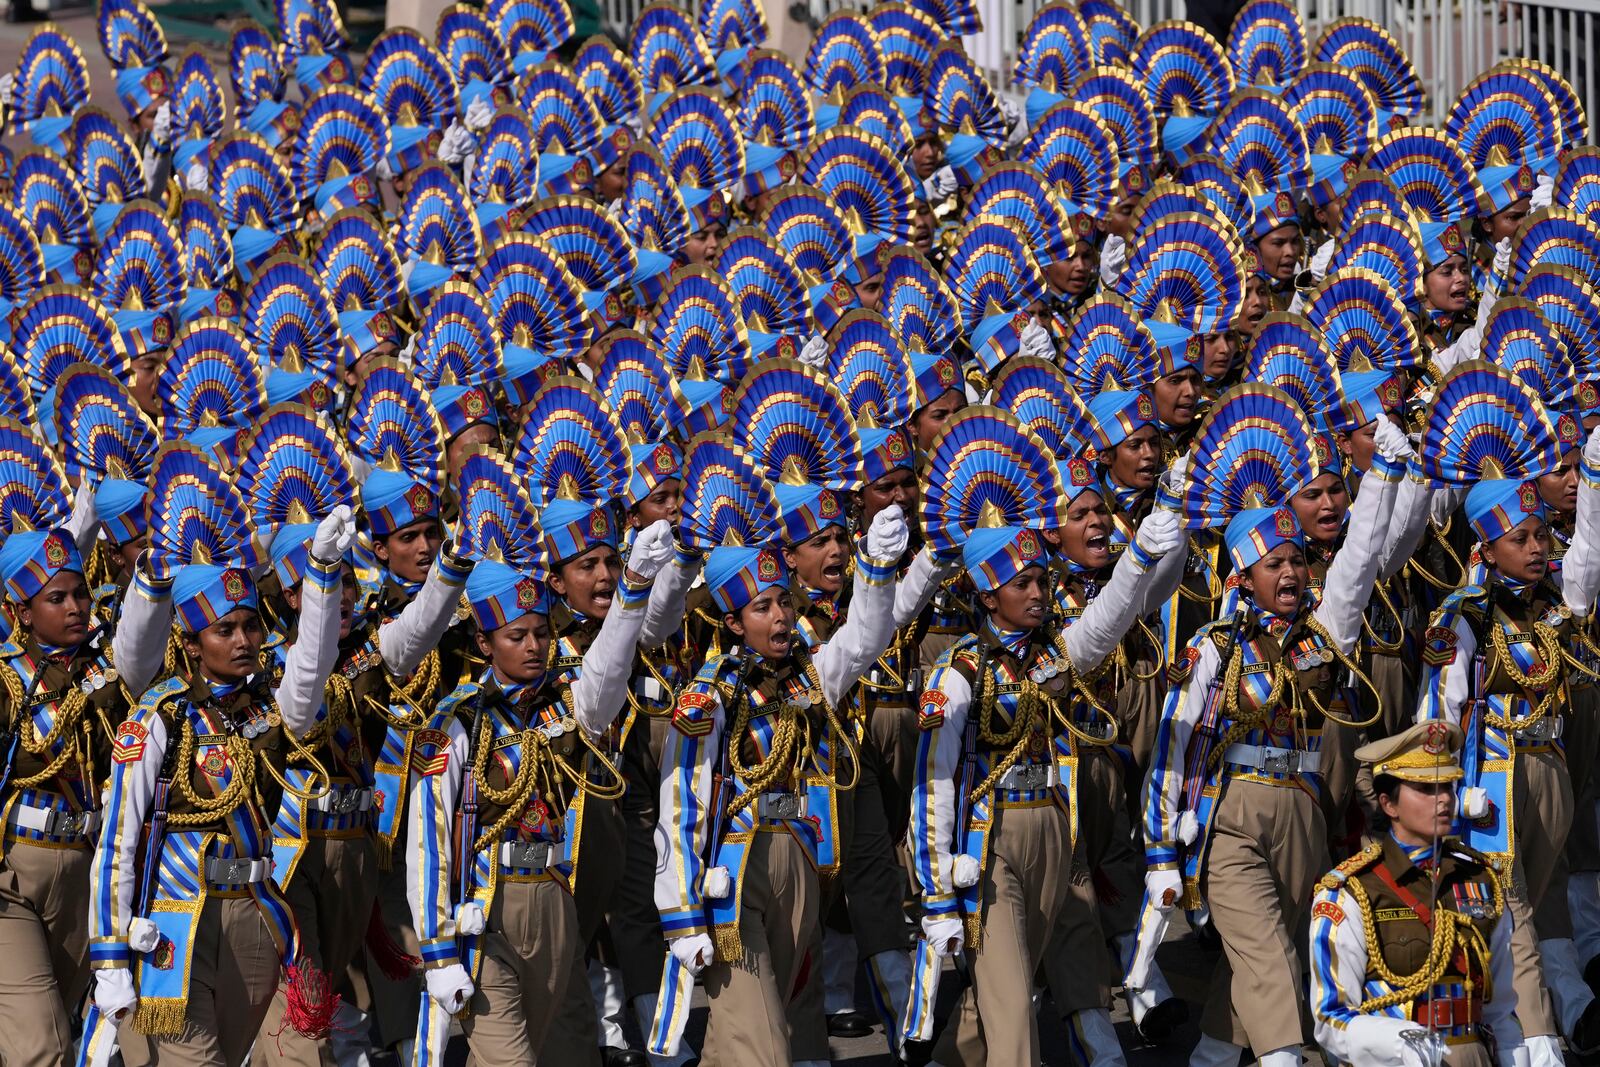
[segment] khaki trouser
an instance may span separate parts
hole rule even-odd
[[[1303,1044],[1302,974],[1297,947],[1303,935],[1314,884],[1328,868],[1326,825],[1321,805],[1304,789],[1291,785],[1272,785],[1235,778],[1228,782],[1214,818],[1204,876],[1204,895],[1224,949],[1208,993],[1200,1026],[1205,1035],[1264,1052]]]
[[[418,1006],[423,987],[423,980],[420,970],[398,981],[389,978],[365,947],[355,960],[362,973],[362,980],[369,995],[369,1008],[376,1028],[378,1047],[393,1048],[402,1041],[415,1038],[418,1016]],[[390,870],[379,874],[377,891],[385,930],[391,941],[407,955],[420,958],[420,945],[413,926],[407,891],[407,874],[400,846],[403,839],[396,841],[396,854],[401,857]]]
[[[249,1055],[254,1042],[258,1054],[265,1055],[282,1039],[299,1038],[283,1021],[281,1012],[272,1012],[280,971],[279,949],[253,896],[225,897],[209,895],[201,912],[192,949],[188,1002],[183,1029],[179,1034],[152,1036],[152,1061],[160,1067],[236,1067]]]
[[[468,1013],[462,1017],[462,1026],[475,1062],[496,1067],[532,1067],[538,1060],[535,1050],[542,1045],[552,1018],[560,1009],[571,974],[571,958],[581,951],[576,908],[571,893],[547,876],[520,882],[502,877],[481,943],[482,959]],[[555,1067],[564,1061],[546,1059],[548,1066]]]
[[[551,1021],[538,1057],[545,1063],[564,1065],[598,1064],[600,1055],[597,1016],[587,976],[587,950],[613,902],[626,864],[626,830],[619,801],[601,800],[591,796],[585,799],[573,894],[577,919],[575,948],[567,964],[569,971],[564,1003]]]
[[[362,946],[377,889],[378,876],[376,850],[371,834],[348,837],[312,836],[283,895],[293,910],[299,932],[301,955],[336,981],[343,976]],[[297,1067],[331,1067],[335,1063],[330,1040],[311,1041],[290,1028],[273,1040],[263,1034],[256,1054],[261,1062],[279,1067],[290,1065]],[[280,1017],[287,1003],[281,987],[273,1000],[272,1019]]]
[[[0,861],[0,1020],[0,1062],[9,1067],[63,1063],[71,1060],[73,1044],[66,1005],[76,1006],[86,987],[89,974],[87,962],[90,851],[87,847],[59,848],[13,840],[7,841],[5,858]]]
[[[1567,873],[1562,851],[1574,811],[1571,785],[1563,759],[1552,751],[1517,751],[1514,763],[1512,810],[1515,839],[1511,884],[1507,887],[1507,906],[1513,918],[1514,985],[1518,995],[1517,1015],[1527,1036],[1555,1035],[1559,1032],[1541,970],[1536,942],[1543,939],[1572,937],[1571,919],[1567,904]]]
[[[1000,809],[991,837],[991,857],[983,883],[982,941],[977,951],[967,951],[972,977],[932,1057],[941,1064],[998,1067],[1036,1067],[1042,1056],[1033,997],[1033,977],[1044,953],[1068,913],[1073,852],[1067,818],[1054,804]]]
[[[703,1067],[787,1067],[791,1064],[789,1004],[807,947],[820,942],[818,911],[821,894],[817,874],[805,852],[787,830],[754,834],[743,875],[740,924],[743,958],[734,964],[716,962],[703,972],[703,986],[711,1004],[702,1060]]]

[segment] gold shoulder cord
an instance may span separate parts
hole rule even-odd
[[[787,778],[792,782],[807,760],[815,761],[811,721],[806,709],[791,701],[781,701],[767,756],[752,767],[743,764],[741,744],[748,731],[754,708],[747,692],[741,699],[741,705],[734,713],[733,727],[727,739],[730,766],[737,778],[745,782],[746,789],[730,801],[727,814],[731,817],[753,804],[760,795]],[[826,777],[831,787],[840,792],[852,791],[860,778],[859,753],[826,697],[814,664],[808,655],[803,657],[803,667],[809,686],[821,702],[827,730],[831,732],[834,752]],[[837,769],[841,754],[847,756],[851,765],[851,778],[848,786],[838,782]],[[732,693],[723,691],[724,700],[731,699]]]
[[[1401,651],[1405,644],[1403,633],[1400,640],[1393,642],[1386,641],[1378,637],[1369,624],[1364,611],[1362,617],[1362,629],[1372,644],[1375,651],[1384,654],[1392,655]],[[1395,606],[1387,590],[1387,582],[1380,579],[1374,583],[1373,592],[1383,605],[1395,618],[1399,622],[1402,614]]]
[[[1207,763],[1208,776],[1219,767],[1228,748],[1238,740],[1267,724],[1271,712],[1282,700],[1286,689],[1292,692],[1295,688],[1293,672],[1281,658],[1273,667],[1271,690],[1259,706],[1246,713],[1240,702],[1240,690],[1243,673],[1244,649],[1236,645],[1224,669],[1223,690],[1223,716],[1230,723],[1222,736],[1212,748]]]
[[[431,710],[438,697],[437,690],[441,672],[441,658],[438,648],[433,648],[423,659],[410,677],[403,680],[390,675],[390,693],[410,710],[406,713],[397,716],[389,706],[367,694],[365,698],[370,711],[390,726],[403,730],[420,728],[431,715]]]
[[[1545,689],[1544,693],[1531,714],[1521,719],[1511,719],[1486,710],[1484,719],[1493,727],[1515,733],[1525,731],[1547,715],[1559,697],[1565,697],[1561,674],[1566,658],[1559,634],[1553,626],[1541,621],[1533,623],[1533,631],[1537,653],[1543,662],[1541,666],[1532,672],[1525,672],[1518,667],[1510,655],[1505,629],[1496,616],[1498,612],[1490,616],[1488,628],[1491,647],[1500,665],[1516,685],[1525,689]]]
[[[1312,704],[1323,717],[1339,725],[1359,729],[1367,727],[1378,721],[1382,713],[1381,696],[1367,674],[1360,668],[1358,660],[1340,650],[1326,627],[1312,614],[1306,618],[1305,625],[1306,629],[1322,639],[1339,664],[1343,667],[1374,696],[1375,711],[1369,718],[1362,720],[1335,715],[1312,696]]]
[[[44,737],[40,738],[26,704],[27,698],[20,676],[14,668],[7,664],[0,666],[0,683],[4,688],[15,717],[19,744],[27,752],[46,761],[46,766],[34,775],[12,779],[14,788],[32,788],[56,778],[70,764],[76,761],[85,781],[93,781],[92,769],[87,766],[89,723],[84,723],[84,712],[88,704],[88,695],[75,686],[55,707],[51,728]],[[59,751],[50,755],[59,742]]]
[[[1369,970],[1392,989],[1390,993],[1364,1000],[1356,1010],[1363,1014],[1373,1014],[1392,1006],[1412,1003],[1442,978],[1449,963],[1458,950],[1470,960],[1475,960],[1480,973],[1486,976],[1490,973],[1490,947],[1470,917],[1448,909],[1435,908],[1431,943],[1427,959],[1418,971],[1410,975],[1400,975],[1391,970],[1385,961],[1377,938],[1370,899],[1357,878],[1351,878],[1342,884],[1354,897],[1362,915]],[[1496,913],[1503,914],[1505,905],[1504,892],[1498,878],[1490,878]],[[1463,978],[1466,996],[1472,996],[1475,984],[1469,966]]]
[[[179,827],[203,824],[228,815],[255,794],[255,754],[246,740],[237,734],[226,734],[223,746],[233,771],[229,784],[221,793],[213,797],[200,795],[192,785],[192,772],[196,743],[196,735],[187,715],[180,710],[177,719],[180,733],[178,763],[171,784],[176,795],[195,810],[188,812],[169,811],[167,818],[170,825]]]

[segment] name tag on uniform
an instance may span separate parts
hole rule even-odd
[[[1374,917],[1376,922],[1387,922],[1409,920],[1417,920],[1416,914],[1408,908],[1384,908],[1375,910]]]

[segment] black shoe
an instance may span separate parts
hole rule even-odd
[[[1593,1059],[1600,1050],[1600,998],[1589,1003],[1576,1023],[1568,1042],[1570,1050],[1576,1055],[1587,1060]]]
[[[606,1046],[602,1051],[602,1061],[605,1067],[649,1067],[649,1059],[643,1052],[631,1049]]]
[[[1176,996],[1159,1003],[1148,1011],[1136,1026],[1136,1030],[1144,1041],[1153,1046],[1164,1045],[1170,1040],[1176,1030],[1188,1021],[1189,1011],[1186,1002]]]
[[[865,1016],[856,1011],[848,1011],[827,1016],[827,1028],[830,1037],[845,1039],[863,1038],[872,1034],[872,1026]]]
[[[926,1067],[931,1062],[933,1046],[933,1041],[903,1041],[898,1054],[898,1062],[906,1067]]]

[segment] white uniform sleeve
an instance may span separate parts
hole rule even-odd
[[[1596,597],[1600,592],[1600,474],[1583,469],[1580,474],[1576,506],[1574,536],[1562,561],[1561,570],[1563,601],[1575,616],[1586,617],[1593,609]]]
[[[1438,664],[1425,661],[1416,716],[1417,721],[1441,720],[1460,724],[1463,710],[1471,694],[1471,673],[1476,655],[1476,638],[1465,620],[1458,617],[1451,624],[1455,635],[1454,656],[1446,663]]]
[[[1063,638],[1074,669],[1081,675],[1092,671],[1116,649],[1136,617],[1144,599],[1143,591],[1156,572],[1135,557],[1135,549],[1129,548],[1122,553],[1106,585],[1084,610],[1082,615],[1066,629]],[[1187,544],[1173,553],[1181,558],[1187,551]]]
[[[905,575],[896,585],[894,604],[894,617],[896,629],[904,627],[913,622],[944,581],[949,578],[954,569],[954,564],[941,564],[935,560],[930,549],[925,547],[916,554]]]
[[[95,547],[100,527],[92,488],[86,480],[76,492],[72,511],[64,527],[71,536],[82,557],[86,560]]]
[[[112,640],[112,656],[121,680],[129,694],[142,694],[161,669],[172,628],[173,608],[170,582],[157,583],[149,579],[141,566],[135,570],[134,577],[121,603]]]
[[[469,739],[466,727],[452,717],[446,727],[449,741],[442,767],[437,773],[412,773],[407,816],[409,822],[406,854],[407,894],[414,925],[429,968],[459,961],[453,943],[456,932],[452,883],[454,821],[468,757]]]
[[[378,642],[386,667],[391,674],[403,678],[411,675],[429,652],[437,646],[451,623],[460,602],[466,577],[470,572],[471,562],[447,563],[441,554],[417,594],[396,618],[380,626]]]
[[[1414,470],[1402,479],[1397,490],[1380,563],[1379,578],[1388,579],[1397,574],[1414,555],[1427,528],[1434,488],[1416,474]]]
[[[1204,712],[1212,680],[1222,667],[1221,654],[1212,640],[1207,639],[1190,646],[1198,651],[1198,657],[1185,680],[1169,691],[1162,713],[1146,786],[1145,829],[1147,864],[1153,868],[1176,868],[1186,755],[1192,732]]]
[[[683,704],[673,713],[695,723],[687,730],[676,727],[668,733],[660,765],[659,820],[655,836],[657,855],[654,896],[666,938],[707,932],[702,890],[704,871],[703,852],[712,821],[710,808],[715,755],[719,753],[726,719],[720,694],[714,686],[691,683],[691,691],[699,695],[692,709]]]
[[[865,556],[864,539],[857,548],[852,593],[846,621],[816,652],[813,657],[828,705],[837,707],[848,690],[887,648],[895,634],[894,605],[894,561],[875,561]]]
[[[603,733],[615,719],[625,702],[632,671],[635,647],[646,609],[644,598],[630,604],[620,591],[585,656],[580,674],[572,686],[575,713],[583,726],[593,737]]]
[[[139,722],[146,732],[141,755],[130,761],[114,760],[105,801],[107,821],[98,843],[91,872],[91,895],[90,936],[94,942],[125,942],[135,903],[138,851],[142,831],[150,813],[168,741],[164,722],[158,714],[137,711],[130,719]]]
[[[1363,479],[1356,500],[1349,513],[1344,543],[1336,553],[1326,575],[1321,599],[1315,613],[1341,652],[1349,655],[1360,635],[1363,615],[1377,577],[1380,560],[1396,493],[1403,469],[1378,457]]]
[[[657,648],[667,641],[683,622],[687,595],[700,571],[703,557],[697,554],[685,554],[680,550],[657,577],[652,587],[643,623],[638,638],[640,648]]]
[[[1363,918],[1352,896],[1343,890],[1318,890],[1311,925],[1311,989],[1315,1039],[1332,1062],[1388,1067],[1403,1067],[1401,1032],[1419,1028],[1415,1022],[1386,1015],[1361,1014],[1355,1010],[1365,998],[1364,986],[1368,961]]]
[[[952,878],[957,784],[954,778],[960,764],[971,697],[971,686],[963,674],[946,663],[937,668],[923,697],[924,721],[930,710],[943,715],[936,726],[919,731],[915,780],[911,807],[910,840],[913,864],[926,908],[933,912],[948,912],[956,910],[956,888]]]
[[[302,585],[302,597],[297,639],[287,652],[282,679],[274,694],[285,727],[298,736],[311,729],[324,702],[324,688],[337,663],[341,623],[342,563],[326,564],[308,554],[308,562]]]

